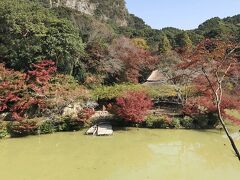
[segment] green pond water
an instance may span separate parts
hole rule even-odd
[[[58,133],[50,135],[13,139],[5,139],[0,141],[0,179],[3,180],[136,180],[231,180],[240,180],[240,163],[234,155],[228,141],[223,134],[216,130],[203,131],[181,130],[160,130],[138,129],[130,129],[126,131],[115,131],[113,136],[109,137],[96,137],[83,135],[84,131],[69,133]],[[240,146],[240,140],[239,133],[235,133],[234,136],[239,148]]]

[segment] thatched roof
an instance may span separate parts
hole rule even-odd
[[[150,82],[154,82],[163,81],[161,80],[165,79],[165,77],[159,70],[155,70],[155,72],[154,70],[148,78],[147,81]]]

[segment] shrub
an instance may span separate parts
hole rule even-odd
[[[1,139],[7,136],[8,134],[6,125],[1,121],[0,122],[0,139]]]
[[[66,131],[67,127],[67,125],[65,121],[64,122],[65,118],[64,117],[60,117],[56,116],[51,120],[53,122],[54,128],[56,132]]]
[[[127,121],[134,122],[142,122],[144,121],[144,117],[147,115],[147,111],[152,107],[152,103],[151,99],[147,96],[145,92],[141,91],[136,92],[132,91],[129,91],[124,94],[124,95],[117,98],[116,100],[116,104],[114,107],[114,112],[119,116],[125,120]]]
[[[1,129],[0,132],[0,139],[1,139],[7,136],[8,134],[7,129]]]
[[[9,122],[7,126],[8,131],[11,136],[14,137],[21,137],[30,135],[37,134],[37,122],[35,121],[12,121],[14,122]]]
[[[85,108],[81,110],[80,110],[78,114],[78,119],[83,122],[86,122],[91,118],[92,114],[93,116],[95,112],[93,108]]]
[[[84,121],[81,120],[77,118],[73,118],[69,116],[65,116],[63,117],[55,117],[55,119],[53,121],[55,131],[59,132],[64,131],[77,131],[83,128],[84,126]]]
[[[181,119],[181,126],[183,126],[183,127],[188,129],[196,127],[194,126],[194,122],[193,118],[189,117],[190,116],[185,116],[185,117]]]
[[[151,128],[169,128],[173,125],[171,124],[172,120],[167,116],[155,115],[149,115],[148,117],[147,115],[146,122],[146,127]]]
[[[56,131],[55,129],[54,122],[49,120],[45,121],[44,121],[38,126],[38,130],[39,134],[50,134]]]
[[[172,119],[171,124],[171,128],[174,128],[178,129],[182,127],[181,124],[181,118],[176,118],[176,117]]]
[[[84,127],[84,123],[83,121],[78,119],[74,119],[70,117],[64,117],[64,121],[65,127],[64,126],[63,131],[77,131],[83,128]]]
[[[183,127],[184,128],[188,129],[195,128],[211,128],[215,126],[217,122],[217,117],[213,116],[203,116],[196,118],[192,118],[188,116],[182,117],[184,118],[176,117],[175,117],[171,119],[167,116],[157,115],[148,115],[146,119],[146,127],[151,128],[174,128],[178,129]]]
[[[218,123],[219,121],[217,115],[212,113],[207,113],[209,114],[204,114],[196,116],[192,119],[194,119],[194,123],[197,128],[211,128],[215,127]]]

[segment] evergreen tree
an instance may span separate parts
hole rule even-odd
[[[168,39],[168,38],[165,34],[161,36],[159,44],[159,53],[163,54],[167,54],[170,50],[171,52],[172,47],[169,40]]]
[[[176,42],[178,47],[186,49],[191,49],[192,45],[192,42],[187,32],[181,32],[183,33],[179,33],[176,37]]]
[[[28,70],[31,64],[44,59],[50,59],[55,61],[60,72],[72,74],[73,70],[79,63],[80,57],[84,52],[84,45],[78,31],[74,26],[72,22],[67,19],[59,18],[48,9],[43,7],[42,5],[35,1],[21,0],[12,0],[10,4],[8,0],[0,0],[0,58],[4,60],[7,66],[19,70]]]
[[[236,36],[236,40],[239,44],[240,42],[240,28],[239,26]]]

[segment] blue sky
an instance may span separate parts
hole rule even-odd
[[[149,25],[154,28],[159,29],[166,27],[176,27],[182,29],[192,29],[197,28],[199,24],[210,18],[218,16],[222,18],[225,17],[240,14],[240,0],[126,0],[127,5],[129,12],[136,15],[141,18]]]

